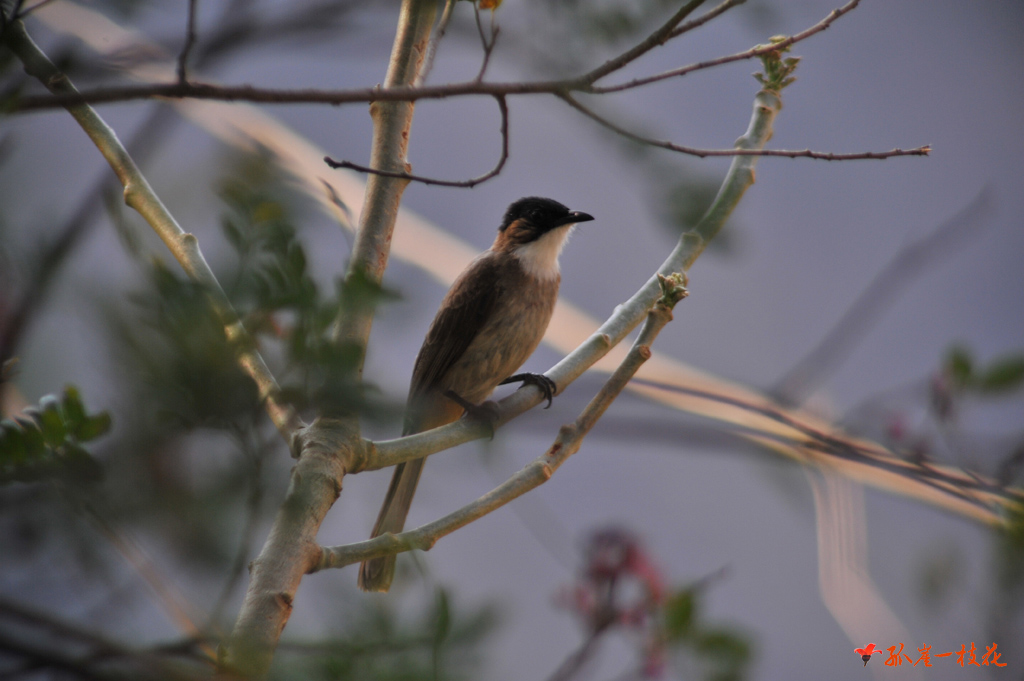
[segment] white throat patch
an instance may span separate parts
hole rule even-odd
[[[555,228],[546,233],[538,239],[529,243],[516,247],[512,252],[519,260],[526,273],[539,279],[548,280],[556,278],[560,272],[558,259],[569,235],[575,226],[574,223]]]

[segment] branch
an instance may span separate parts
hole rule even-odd
[[[278,401],[279,387],[223,291],[203,255],[195,236],[184,231],[162,203],[111,128],[87,104],[68,105],[67,109],[98,148],[124,187],[125,204],[137,211],[151,226],[189,276],[204,287],[223,323],[227,340],[236,351],[239,363],[255,382],[260,396],[272,421],[289,444],[294,433],[303,424],[291,406]],[[27,34],[23,23],[19,21],[8,26],[0,37],[23,63],[27,73],[36,78],[53,93],[76,95],[77,91],[66,75],[59,71]]]
[[[672,37],[672,33],[681,22],[706,0],[690,0],[667,21],[638,44],[580,77],[579,82],[587,85],[591,85],[602,77],[621,69],[656,47],[663,45]]]
[[[691,20],[672,30],[669,35],[669,39],[673,39],[683,34],[699,27],[730,9],[746,2],[746,0],[725,0],[724,2],[695,20]]]
[[[438,520],[410,531],[394,534],[385,534],[370,540],[342,546],[323,548],[315,571],[342,567],[371,558],[415,549],[428,550],[441,538],[503,506],[547,481],[571,455],[577,452],[586,436],[644,362],[651,357],[651,345],[665,325],[672,319],[672,307],[687,294],[681,273],[669,277],[657,276],[662,295],[646,315],[646,322],[627,356],[573,423],[564,425],[548,450],[489,493]]]
[[[491,58],[496,42],[499,30],[494,21],[495,14],[493,8],[491,12],[490,35],[489,41],[485,34],[480,17],[480,10],[479,3],[473,3],[475,22],[481,42],[484,55],[481,65],[477,75],[474,80],[476,82],[482,82]]]
[[[636,79],[617,85],[591,88],[589,92],[593,94],[603,94],[627,90],[639,87],[666,79],[684,76],[692,72],[735,62],[756,58],[777,50],[781,51],[826,29],[838,19],[858,6],[861,0],[851,0],[846,4],[833,11],[818,23],[801,32],[777,42],[760,46],[738,53],[673,69],[656,75]]]
[[[353,170],[360,172],[422,183],[428,185],[454,187],[471,188],[496,176],[501,172],[509,156],[508,108],[505,96],[497,95],[495,99],[499,107],[501,118],[500,130],[502,142],[502,148],[499,160],[492,170],[480,176],[462,181],[450,181],[420,176],[404,172],[391,172],[372,168],[345,161],[337,161],[329,157],[324,157],[325,163],[330,167],[336,169],[340,168]]]
[[[563,94],[558,97],[581,113],[615,133],[639,143],[699,157],[744,156],[769,156],[795,158],[802,157],[829,161],[848,160],[885,159],[897,156],[927,156],[932,150],[928,145],[906,150],[899,148],[883,152],[864,152],[841,154],[830,152],[819,152],[808,149],[804,150],[727,149],[718,150],[694,148],[645,137],[632,132],[601,116],[581,103],[569,94]]]
[[[758,47],[732,55],[694,64],[653,76],[614,86],[596,87],[591,84],[603,74],[605,69],[618,70],[627,64],[617,65],[628,55],[634,60],[659,43],[653,36],[660,36],[664,26],[635,47],[586,74],[570,78],[544,81],[500,83],[473,81],[434,86],[387,85],[380,87],[339,90],[261,88],[249,85],[229,86],[192,82],[181,82],[102,88],[89,91],[39,96],[24,96],[11,105],[10,111],[17,113],[84,103],[99,104],[160,97],[173,99],[188,98],[206,100],[237,101],[271,104],[312,103],[335,105],[392,101],[414,102],[423,99],[441,99],[466,96],[507,96],[541,94],[558,95],[574,92],[597,94],[626,90],[653,82],[736,61],[752,59],[777,50],[782,50],[819,32],[858,5],[860,0],[852,1],[830,14],[819,23],[778,43]]]

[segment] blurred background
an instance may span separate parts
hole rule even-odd
[[[889,611],[864,610],[872,639],[851,641],[823,602],[817,573],[821,524],[806,471],[705,421],[624,393],[575,455],[547,485],[443,540],[429,554],[404,555],[390,595],[359,594],[355,567],[308,576],[301,585],[273,672],[280,678],[554,678],[593,631],[584,598],[606,554],[631,555],[621,598],[645,605],[656,585],[672,595],[662,612],[670,641],[659,668],[649,621],[615,625],[571,678],[618,679],[645,671],[671,678],[864,678],[856,646],[932,646],[932,654],[997,643],[1006,667],[981,673],[1024,679],[1022,537],[870,487],[842,486],[857,531],[867,532],[862,560]],[[690,295],[657,341],[657,350],[705,371],[759,390],[774,391],[896,256],[955,216],[956,236],[939,242],[923,265],[906,261],[849,339],[851,351],[822,373],[810,401],[817,412],[906,456],[961,467],[1019,486],[1024,406],[1012,370],[1024,344],[1024,253],[1021,110],[1024,99],[1024,7],[1012,0],[865,3],[791,52],[802,58],[769,147],[853,153],[932,145],[931,156],[838,162],[767,157],[719,241],[690,271]],[[5,353],[4,416],[76,385],[89,416],[108,411],[113,426],[74,465],[2,481],[0,502],[0,672],[7,678],[76,678],[85,672],[29,664],[24,643],[83,656],[96,642],[32,622],[26,607],[137,650],[190,637],[190,622],[213,637],[231,628],[248,580],[244,567],[258,552],[287,484],[292,460],[234,364],[202,296],[107,182],[111,171],[63,110],[5,115],[0,121],[0,311]],[[446,288],[413,264],[392,259],[364,373],[371,387],[356,397],[332,387],[330,367],[350,361],[325,342],[352,236],[314,202],[270,152],[230,146],[165,103],[139,101],[99,107],[185,230],[194,233],[296,405],[358,398],[370,437],[396,437],[415,353]],[[489,246],[506,205],[522,195],[549,196],[597,218],[577,230],[562,257],[562,296],[600,320],[642,285],[713,196],[730,159],[697,159],[627,143],[549,96],[510,98],[510,159],[498,177],[470,190],[410,184],[402,207],[480,250]],[[398,11],[397,2],[198,2],[195,79],[271,87],[356,88],[383,81]],[[584,3],[507,0],[492,17],[501,30],[485,78],[509,82],[580,73],[632,45],[676,10],[666,1]],[[729,148],[749,122],[758,63],[743,61],[588,102],[604,115],[650,137],[702,148]],[[547,411],[530,411],[494,438],[431,457],[407,525],[426,523],[480,496],[546,449],[561,424],[573,420],[605,378],[597,373],[576,381]],[[465,180],[491,169],[500,153],[499,112],[486,97],[418,102],[408,157],[417,175]],[[836,3],[750,1],[634,63],[612,83],[743,50],[821,21]],[[262,106],[262,111],[334,158],[367,164],[372,130],[366,106]],[[141,52],[105,58],[46,19],[69,3],[57,0],[26,21],[30,33],[81,88],[124,82],[123,69],[161,55]],[[366,539],[391,474],[380,471],[349,477],[319,536],[325,546]],[[188,4],[108,0],[83,5],[177,55],[183,41]],[[472,5],[462,1],[439,48],[428,84],[473,79],[483,58]],[[0,61],[4,101],[37,91],[5,48]],[[900,674],[952,678],[964,671],[945,658]],[[543,372],[561,357],[543,346],[524,369]],[[362,179],[323,167],[328,184]],[[884,653],[867,668],[884,675]],[[11,316],[29,300],[27,320]]]

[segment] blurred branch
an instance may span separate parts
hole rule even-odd
[[[450,181],[425,177],[403,172],[391,172],[363,166],[346,161],[337,161],[329,157],[324,158],[325,163],[330,167],[336,169],[348,169],[360,172],[409,181],[414,181],[429,185],[471,188],[496,176],[501,172],[508,159],[509,149],[508,109],[505,96],[495,96],[501,116],[500,130],[502,147],[500,157],[494,168],[481,176],[462,181]]]
[[[21,662],[20,666],[0,672],[0,679],[35,678],[42,670],[59,671],[76,678],[103,680],[128,678],[158,681],[184,681],[209,677],[209,659],[200,653],[195,639],[189,639],[183,644],[136,649],[125,646],[96,632],[94,627],[87,628],[67,621],[55,615],[30,608],[5,598],[0,598],[0,650],[6,659]],[[174,656],[181,659],[174,661],[167,658]]]
[[[771,392],[780,403],[788,405],[801,405],[844,360],[886,309],[890,307],[903,289],[937,260],[950,254],[960,240],[979,228],[991,213],[993,201],[992,190],[987,186],[966,206],[927,235],[903,247],[872,280],[818,344],[781,378]]]
[[[397,534],[388,533],[372,539],[343,546],[323,548],[321,558],[315,570],[341,567],[370,558],[416,549],[429,550],[439,539],[501,507],[547,481],[570,456],[578,451],[585,437],[626,386],[638,369],[651,355],[651,345],[665,325],[672,319],[672,308],[688,294],[683,284],[685,276],[677,273],[667,277],[658,274],[657,279],[662,294],[647,313],[645,323],[627,356],[573,423],[562,426],[554,442],[547,451],[489,493],[438,520],[415,529]]]
[[[204,257],[195,236],[185,232],[177,223],[152,189],[113,131],[87,104],[68,105],[67,109],[101,152],[123,185],[125,203],[137,211],[151,226],[191,278],[204,286],[224,324],[226,337],[237,351],[239,363],[255,382],[271,419],[289,444],[294,433],[302,424],[292,407],[277,401],[278,385],[234,311]],[[67,76],[59,71],[27,34],[21,21],[9,25],[2,35],[2,39],[24,64],[26,72],[39,80],[52,92],[62,94],[78,92]]]

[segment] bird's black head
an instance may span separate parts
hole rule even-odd
[[[526,242],[537,239],[553,229],[566,225],[594,220],[590,214],[571,210],[564,205],[551,199],[536,197],[525,197],[514,202],[508,207],[498,231],[505,232],[514,224],[513,231],[517,233],[517,241]]]

